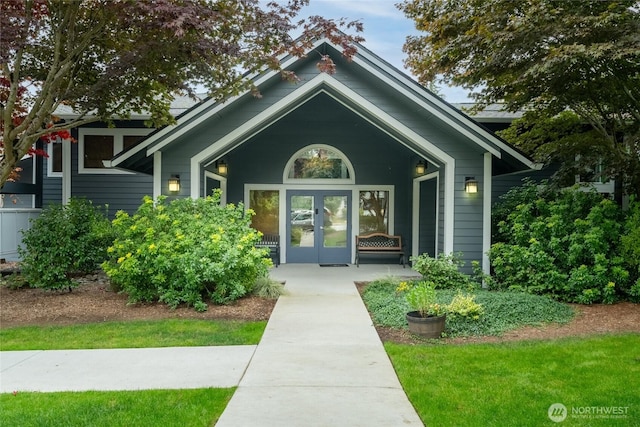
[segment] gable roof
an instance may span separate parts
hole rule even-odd
[[[459,110],[419,84],[411,78],[359,44],[358,51],[352,61],[376,79],[386,85],[405,99],[417,105],[497,158],[503,158],[510,163],[514,164],[516,169],[534,169],[538,166],[523,153],[503,140]],[[255,133],[304,102],[305,97],[311,97],[320,91],[327,91],[337,100],[346,104],[352,103],[351,110],[362,116],[362,111],[366,111],[377,120],[403,134],[408,132],[406,126],[398,126],[395,119],[328,74],[320,73],[317,77],[304,82],[291,93],[247,122],[246,126],[232,131],[223,139],[230,144],[249,132]],[[224,101],[207,99],[196,105],[176,118],[177,124],[164,127],[154,132],[139,144],[113,158],[109,164],[113,167],[122,167],[147,172],[152,169],[151,155],[172,143],[187,132],[199,126],[245,97],[250,95],[247,91]],[[259,88],[279,74],[277,71],[269,71],[253,77],[254,84]],[[342,54],[343,49],[327,40],[318,40],[310,50],[331,48]],[[206,156],[224,149],[222,140],[218,142],[197,157],[202,162]],[[286,57],[281,59],[283,69],[292,68],[302,58]],[[429,152],[437,158],[446,155],[433,144],[427,142]],[[407,137],[425,139],[417,135],[404,135]]]

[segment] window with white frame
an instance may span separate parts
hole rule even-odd
[[[359,234],[366,234],[376,232],[389,233],[389,191],[373,190],[359,190]]]
[[[575,175],[575,181],[577,184],[584,185],[595,188],[600,193],[613,193],[615,190],[615,181],[611,179],[606,175],[604,173],[604,167],[602,163],[598,163],[596,166],[583,175]]]
[[[352,166],[347,157],[337,149],[328,145],[320,144],[308,146],[300,150],[291,157],[285,169],[284,182],[291,183],[354,183],[355,179]]]
[[[112,129],[92,128],[79,129],[78,148],[78,169],[79,173],[96,173],[100,174],[115,173],[127,173],[120,170],[105,168],[104,161],[109,160],[122,151],[130,148],[135,145],[147,136],[154,129],[142,128],[116,128]]]
[[[62,139],[57,139],[54,141],[52,141],[47,144],[47,152],[48,156],[47,167],[47,176],[52,177],[61,177],[63,168],[63,156]]]

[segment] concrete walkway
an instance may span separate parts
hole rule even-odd
[[[382,266],[320,267],[316,265],[292,265],[283,265],[272,272],[272,277],[286,280],[287,295],[281,297],[276,305],[261,341],[237,390],[218,423],[218,427],[274,426],[381,426],[423,425],[404,393],[363,303],[354,284],[354,280],[370,280],[392,274],[410,274],[412,270]]]
[[[216,425],[221,427],[244,426],[378,426],[423,425],[403,391],[353,282],[357,280],[371,280],[391,275],[415,275],[414,271],[396,266],[368,265],[341,267],[321,267],[317,265],[286,264],[272,270],[272,277],[285,281],[287,293],[277,302],[259,346],[56,351],[0,352],[0,392],[18,391],[107,390],[158,388],[228,387],[238,385],[238,389]]]

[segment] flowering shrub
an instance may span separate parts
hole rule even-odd
[[[178,199],[167,205],[165,197],[161,197],[155,202],[147,196],[134,216],[130,216],[124,212],[118,212],[113,222],[117,237],[112,246],[108,248],[109,260],[103,263],[103,268],[114,284],[127,294],[131,302],[146,301],[163,301],[173,308],[184,302],[199,311],[206,310],[206,298],[218,304],[231,302],[250,292],[257,278],[266,276],[272,261],[266,257],[267,249],[256,249],[254,245],[261,239],[260,233],[250,227],[251,210],[244,211],[243,204],[220,206],[220,193],[216,192],[213,196],[194,200],[190,198]]]
[[[32,221],[30,229],[23,231],[22,244],[19,248],[22,274],[31,287],[50,289],[72,288],[78,285],[70,279],[75,274],[93,272],[106,258],[106,249],[111,244],[113,237],[111,225],[101,207],[94,206],[91,202],[85,199],[72,198],[67,205],[51,205],[42,211],[39,217]]]

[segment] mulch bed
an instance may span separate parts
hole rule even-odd
[[[63,325],[83,323],[173,318],[198,319],[222,319],[248,321],[268,320],[277,301],[253,296],[246,297],[228,305],[210,305],[206,312],[198,313],[193,308],[183,307],[172,309],[161,303],[139,304],[128,304],[127,297],[112,290],[108,278],[101,272],[77,278],[78,286],[71,291],[51,291],[27,288],[15,289],[0,285],[0,328],[35,325]],[[574,305],[578,313],[574,320],[564,325],[553,324],[536,327],[526,327],[508,332],[499,337],[446,338],[439,341],[445,343],[503,342],[519,340],[546,339],[609,333],[640,332],[640,304],[624,302],[611,305],[596,304],[592,305]],[[378,327],[377,330],[382,340],[408,344],[420,344],[426,341],[411,334],[406,330]],[[15,264],[0,264],[0,272],[17,268]],[[366,283],[359,282],[355,284],[361,292]]]

